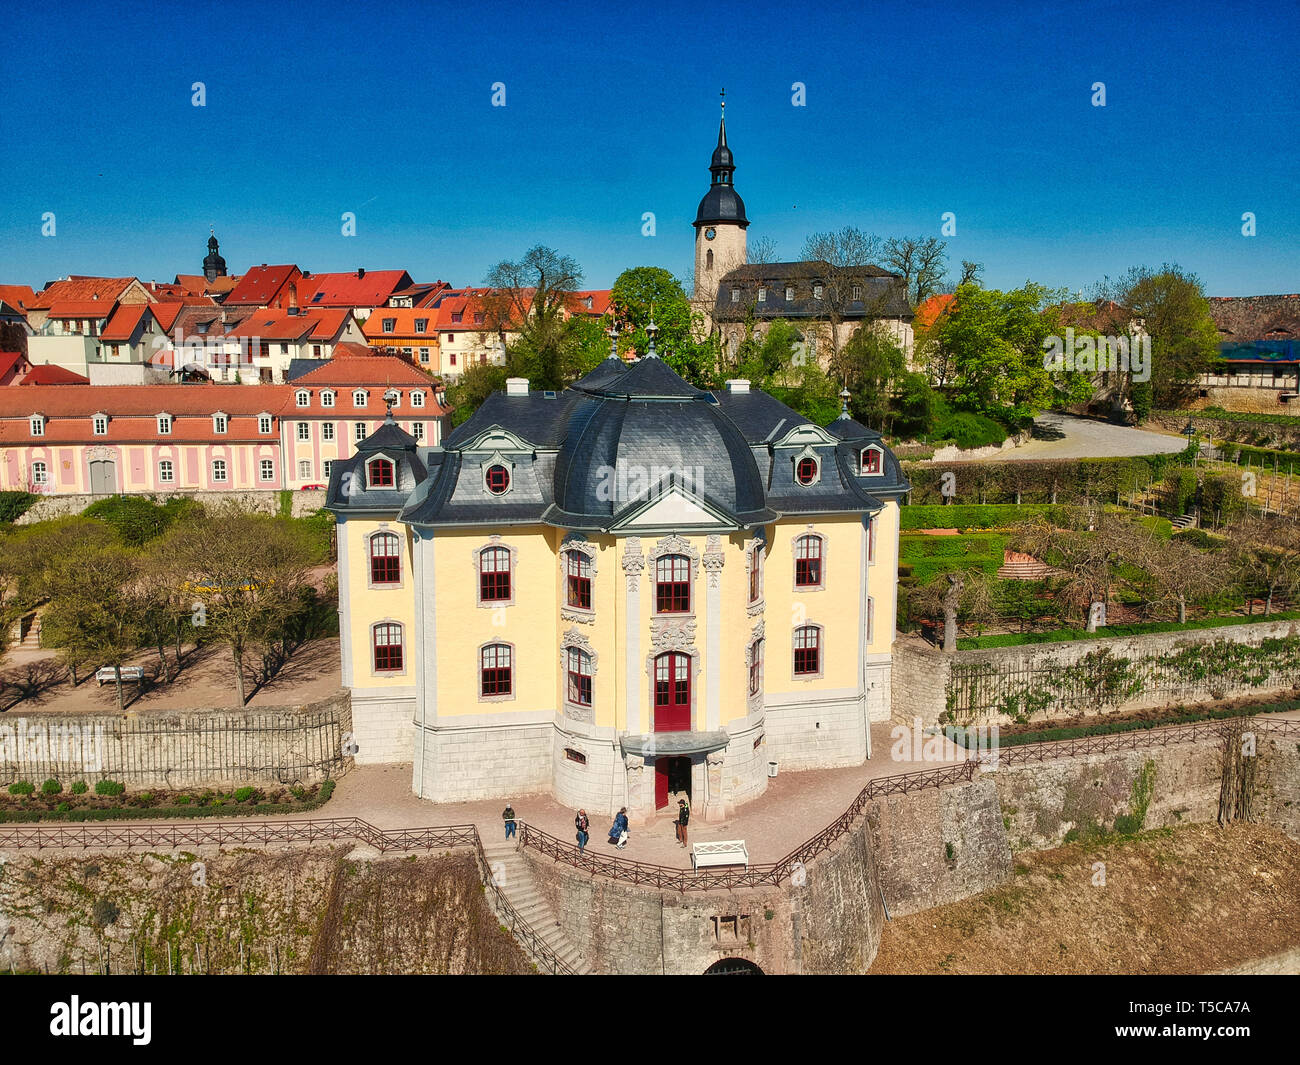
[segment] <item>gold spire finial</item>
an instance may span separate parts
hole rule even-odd
[[[720,91],[721,103],[721,108],[724,115],[725,115],[725,87]]]

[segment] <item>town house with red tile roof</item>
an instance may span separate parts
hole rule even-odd
[[[450,430],[450,415],[441,386],[420,369],[399,356],[357,354],[333,359],[293,380],[281,417],[285,463],[285,487],[295,489],[328,482],[334,462],[354,456],[358,443],[381,426],[390,408],[397,424],[423,445],[437,446]]]
[[[414,285],[410,276],[405,270],[369,271],[362,268],[354,272],[336,273],[305,274],[298,285],[298,299],[300,308],[350,308],[360,320],[366,319],[376,308],[383,307],[395,292],[409,289]]]
[[[248,306],[274,308],[286,308],[297,305],[297,287],[303,275],[297,266],[291,264],[270,266],[263,264],[248,270],[223,300],[223,306]]]
[[[349,307],[291,311],[286,309],[267,308],[257,310],[224,335],[224,359],[221,365],[209,365],[208,371],[213,380],[267,383],[283,383],[291,361],[295,359],[331,359],[340,343],[364,344],[365,340],[360,324]]]

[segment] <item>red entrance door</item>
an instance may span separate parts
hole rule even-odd
[[[690,731],[691,726],[689,656],[673,651],[655,657],[654,709],[654,732]]]
[[[668,765],[669,759],[663,758],[657,758],[655,764],[655,810],[663,809],[668,805],[669,789]]]

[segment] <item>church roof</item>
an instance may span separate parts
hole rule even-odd
[[[718,142],[711,159],[710,170],[713,176],[711,187],[700,202],[694,224],[696,228],[715,223],[736,224],[744,228],[749,225],[743,201],[734,188],[733,181],[735,166],[734,157],[726,139],[725,117],[720,123]]]

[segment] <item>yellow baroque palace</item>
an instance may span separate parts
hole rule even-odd
[[[425,447],[390,421],[358,445],[356,457],[333,464],[328,505],[337,518],[344,685],[351,690],[358,763],[412,762],[415,793],[439,803],[548,792],[567,805],[610,814],[623,806],[641,823],[685,792],[704,819],[720,819],[765,790],[773,762],[781,772],[861,764],[870,756],[870,723],[889,716],[891,647],[894,638],[900,496],[909,488],[881,436],[844,415],[824,428],[739,379],[720,392],[699,391],[653,354],[630,364],[613,357],[563,392],[539,391],[514,378],[439,446]]]

